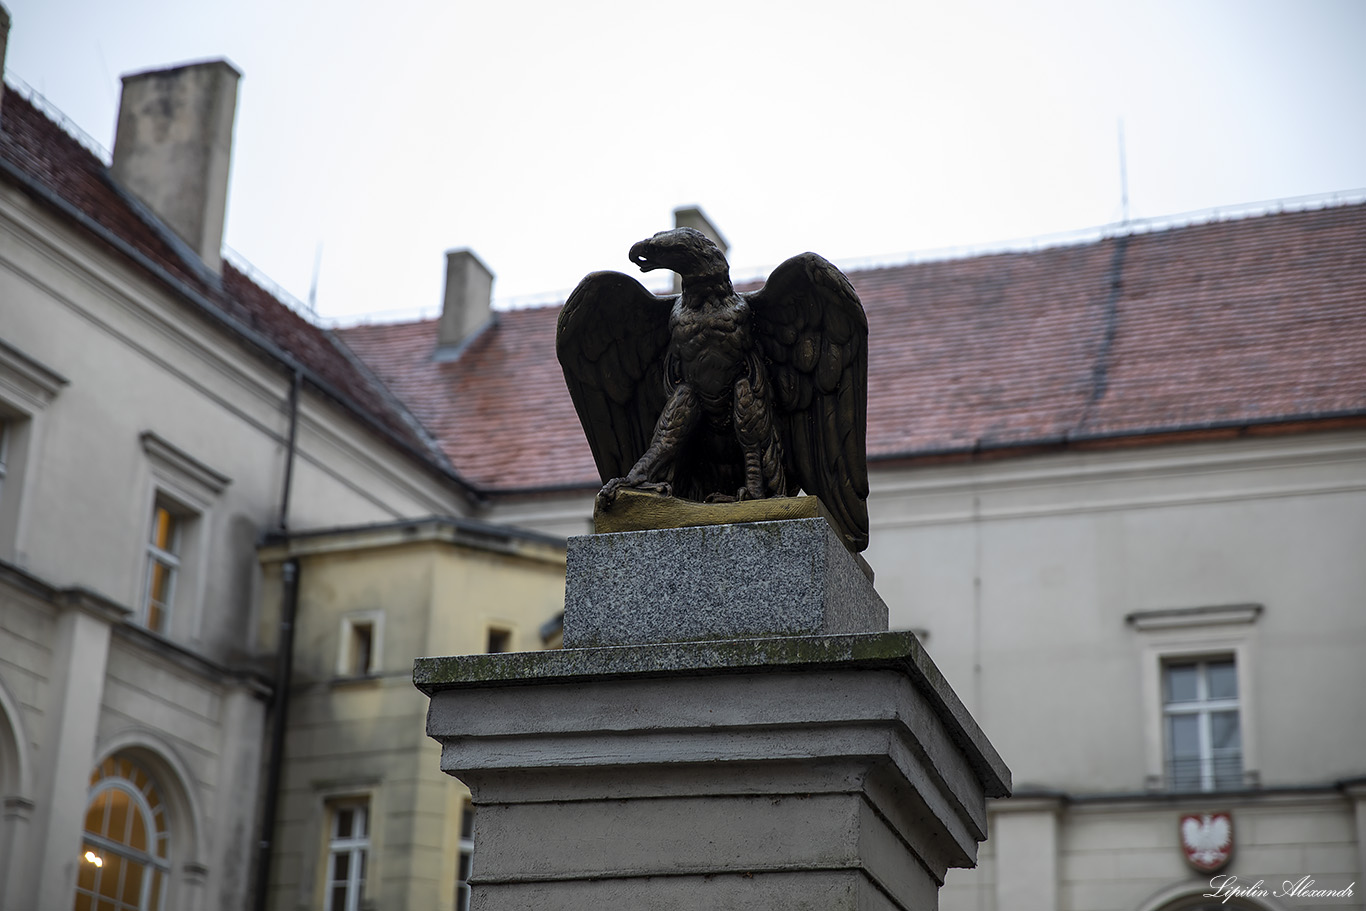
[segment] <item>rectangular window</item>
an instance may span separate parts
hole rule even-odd
[[[350,625],[350,675],[361,676],[369,674],[372,669],[374,637],[374,624],[369,622],[355,622]]]
[[[142,616],[143,625],[159,634],[168,632],[176,578],[180,568],[180,555],[182,518],[171,511],[165,502],[158,499],[154,505],[150,536],[147,553],[147,571]]]
[[[511,650],[512,631],[506,629],[490,627],[488,631],[486,653],[504,653]]]
[[[1237,672],[1234,658],[1226,657],[1166,663],[1162,668],[1164,712],[1166,777],[1170,790],[1208,791],[1240,788],[1243,784],[1243,765]]]
[[[369,850],[368,802],[352,801],[332,805],[331,824],[328,853],[325,911],[359,911],[365,882],[367,858]]]
[[[377,674],[380,669],[380,660],[382,652],[382,613],[377,610],[342,617],[337,668],[337,674],[341,677],[365,677]]]
[[[471,898],[469,880],[471,875],[473,846],[472,833],[473,811],[472,806],[467,800],[462,807],[459,852],[459,861],[457,874],[455,911],[469,911]]]

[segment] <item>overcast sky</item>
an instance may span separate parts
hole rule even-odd
[[[752,275],[806,249],[840,262],[1062,232],[1116,222],[1122,217],[1118,121],[1124,120],[1130,215],[1141,218],[1366,186],[1366,2],[898,3],[858,2],[566,3],[271,0],[4,0],[14,19],[5,71],[35,88],[101,145],[112,147],[120,74],[192,60],[224,56],[242,70],[225,242],[290,292],[304,299],[321,244],[318,310],[323,319],[394,319],[440,308],[445,249],[470,247],[493,269],[499,300],[564,292],[595,268],[632,271],[625,254],[633,242],[670,226],[674,206],[699,203],[727,237],[736,274]]]

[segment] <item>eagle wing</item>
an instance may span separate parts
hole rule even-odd
[[[569,297],[558,319],[556,347],[567,385],[603,482],[626,475],[649,446],[657,419],[665,404],[664,361],[669,339],[669,317],[675,297],[657,297],[634,279],[619,272],[594,272],[583,279]]]
[[[780,264],[763,288],[747,295],[759,343],[769,364],[791,493],[798,487],[820,498],[835,520],[839,531],[856,550],[866,549],[868,538],[866,443],[867,382],[867,319],[856,291],[840,271],[815,253],[803,253]]]

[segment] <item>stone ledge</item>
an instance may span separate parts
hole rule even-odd
[[[430,697],[445,691],[676,677],[728,676],[798,671],[833,672],[892,670],[904,675],[932,708],[981,781],[987,796],[1005,796],[1010,790],[1010,772],[912,632],[889,632],[872,634],[740,639],[495,654],[420,658],[414,663],[413,684]]]

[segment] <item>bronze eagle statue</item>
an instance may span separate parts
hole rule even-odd
[[[736,293],[723,252],[699,230],[678,227],[632,245],[629,257],[642,271],[667,268],[681,275],[681,294],[658,297],[628,275],[609,271],[591,273],[573,290],[558,319],[556,351],[604,486],[599,496],[611,500],[622,487],[711,502],[795,495],[800,489],[821,499],[848,545],[860,552],[868,543],[866,443],[867,321],[860,300],[844,274],[814,252],[792,257],[776,268],[762,290]]]

